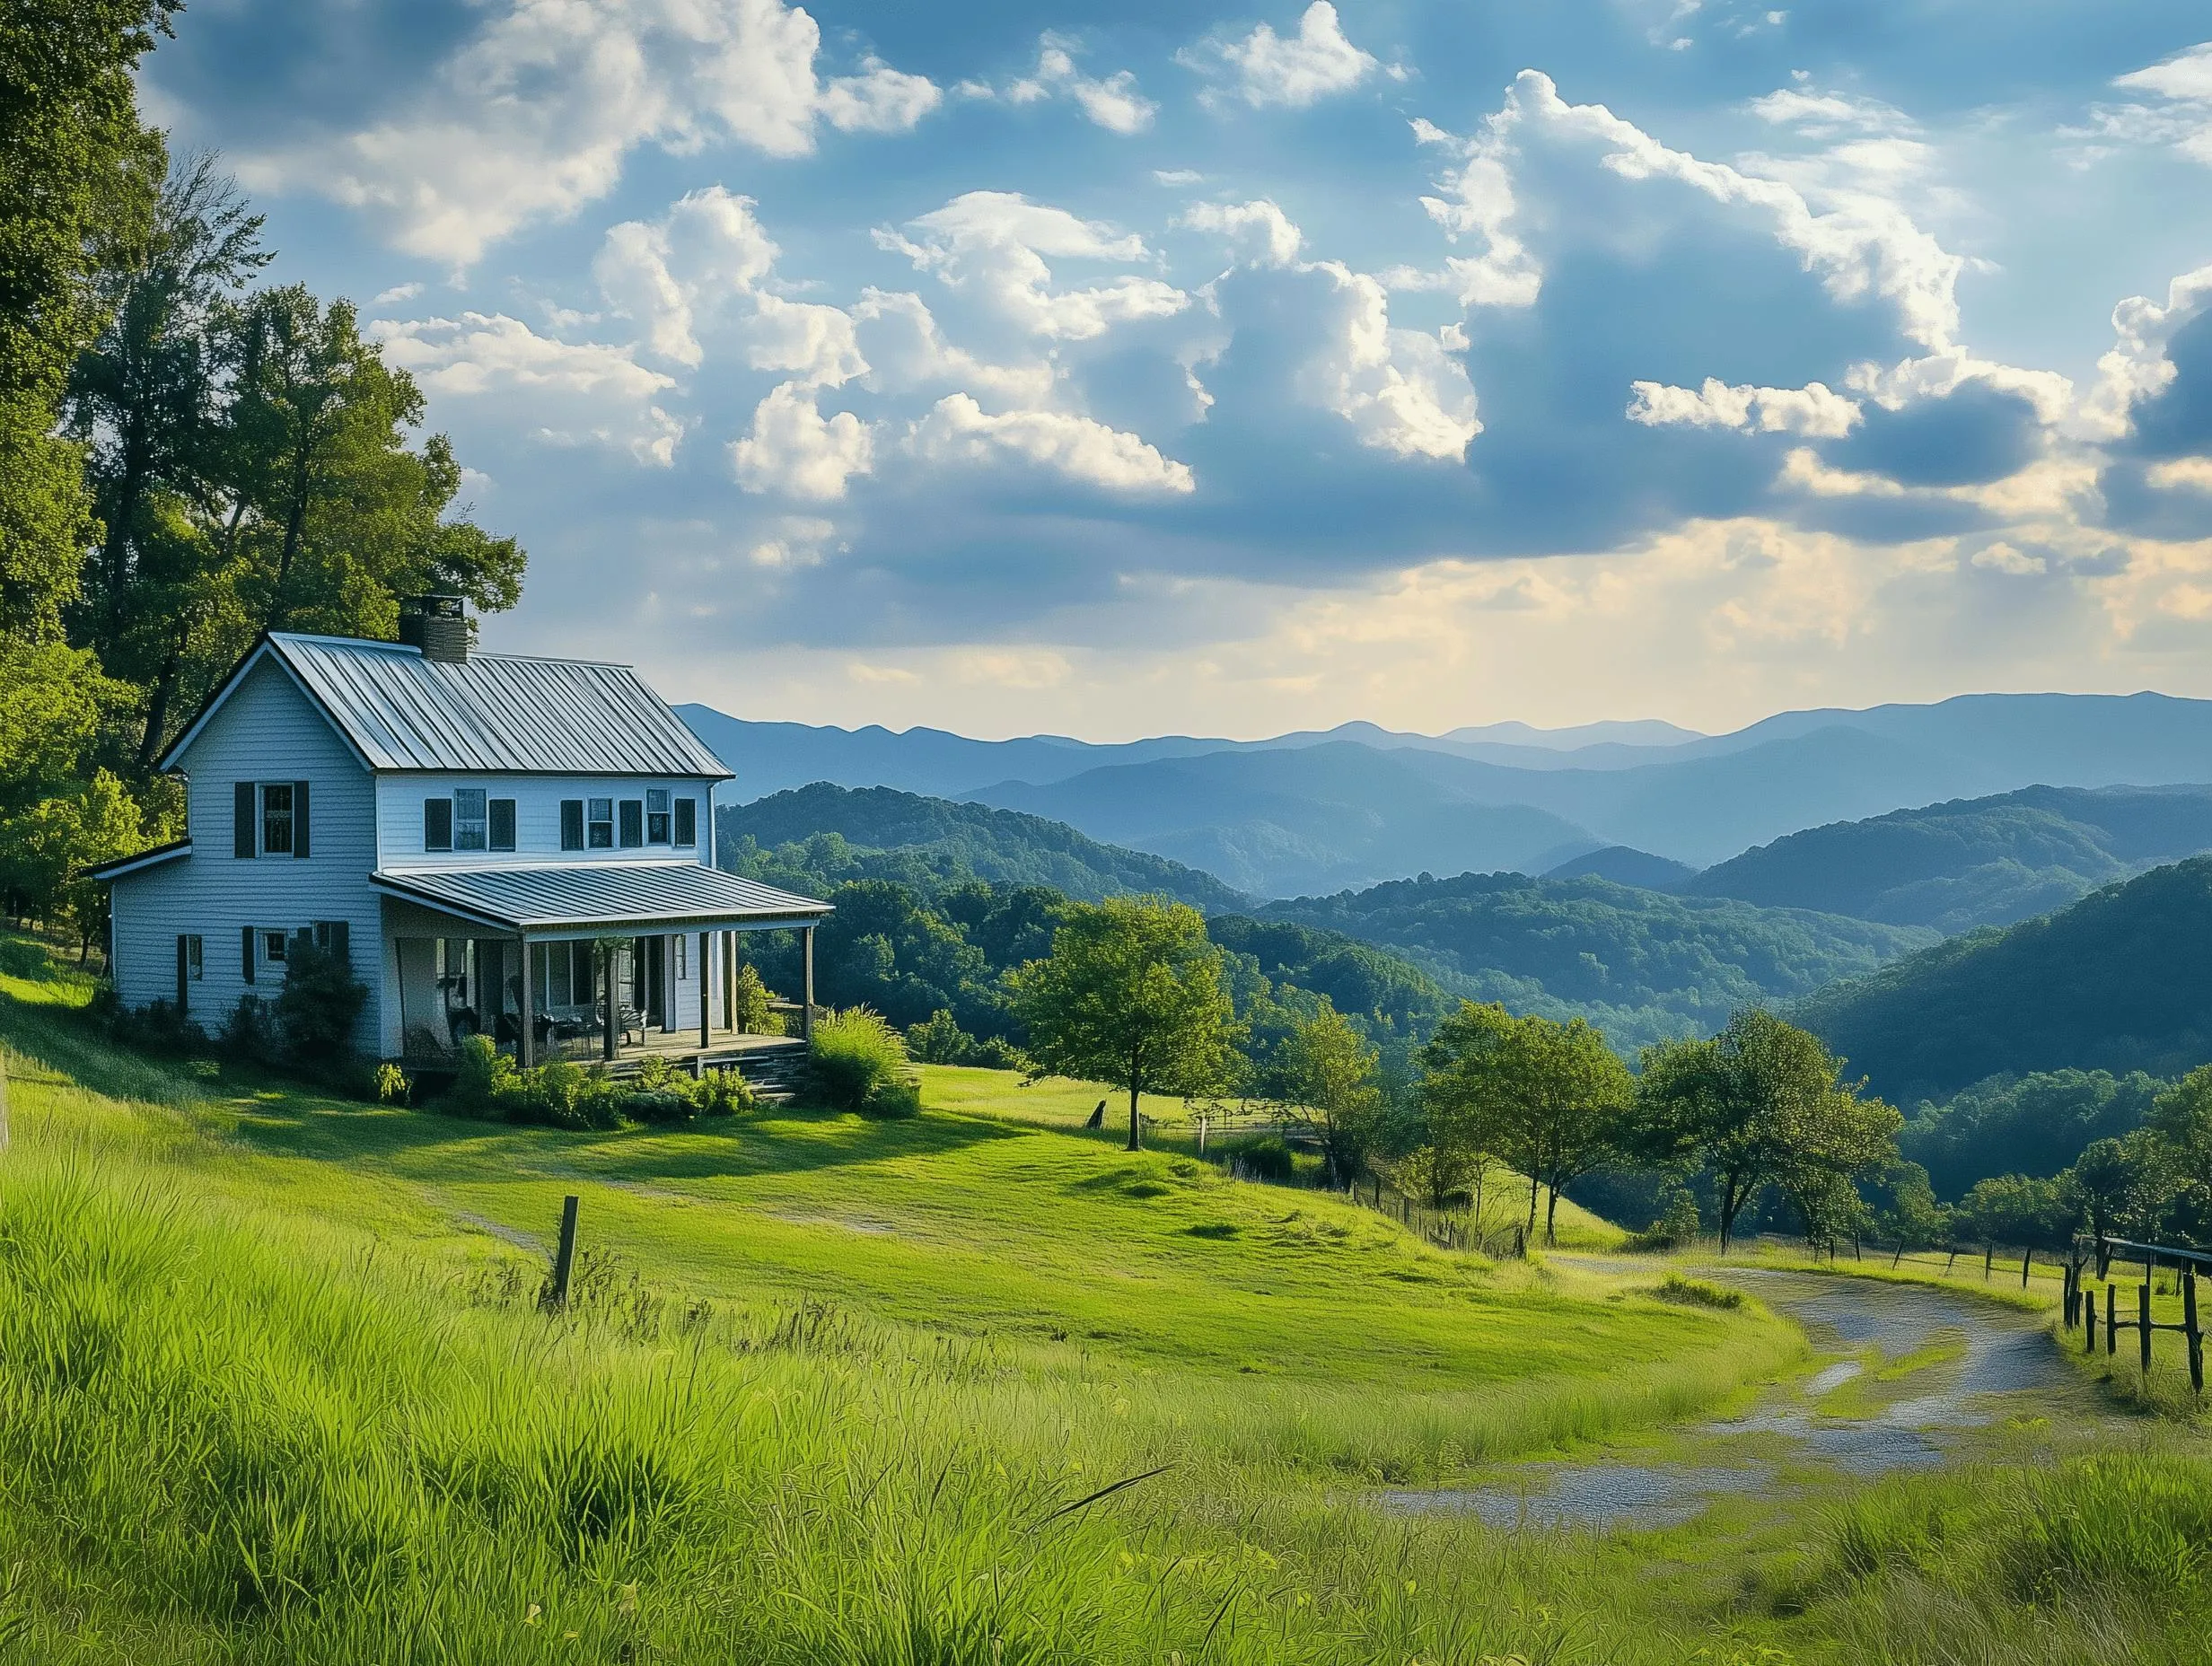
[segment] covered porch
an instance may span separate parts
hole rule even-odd
[[[804,1048],[814,1020],[812,934],[830,905],[689,863],[377,872],[373,881],[383,896],[383,1052],[414,1069],[451,1068],[466,1037],[484,1034],[523,1068],[557,1058],[629,1069],[648,1057],[668,1057],[697,1069],[730,1064],[754,1070]],[[803,985],[796,1000],[747,1004],[740,972],[747,934],[794,929],[803,936]]]

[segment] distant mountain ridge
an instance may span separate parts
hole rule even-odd
[[[1686,883],[1690,894],[1733,897],[1763,905],[1806,908],[1896,924],[1931,925],[1950,934],[1984,925],[2004,925],[2066,906],[2091,890],[2155,863],[2172,861],[2212,848],[2212,786],[2063,788],[2037,785],[2007,794],[1945,802],[1799,831],[1709,868]]]
[[[2159,867],[2086,897],[2056,914],[1953,938],[1872,975],[1831,985],[1795,1004],[1790,1015],[1817,1032],[1893,1103],[1943,1098],[1993,1074],[2076,1069],[2174,1075],[2212,1058],[2212,856]]]
[[[736,859],[749,838],[759,850],[773,852],[789,845],[812,846],[802,865],[829,870],[836,879],[891,878],[926,890],[971,878],[1000,884],[1043,884],[1085,901],[1131,893],[1167,895],[1212,912],[1248,907],[1250,899],[1209,874],[1150,854],[1105,846],[1063,824],[978,803],[956,802],[883,788],[850,789],[817,784],[716,811],[717,857],[727,865]],[[843,841],[847,850],[826,849],[817,843],[826,835]]]
[[[1367,942],[1415,963],[1453,994],[1556,1018],[1585,1015],[1624,1051],[1666,1037],[1715,1031],[1741,1006],[1802,996],[1836,978],[1864,973],[1935,941],[1933,933],[1796,910],[1763,908],[1732,899],[1677,898],[1593,878],[1540,881],[1515,873],[1467,874],[1454,878],[1396,881],[1359,891],[1275,901],[1256,911],[1261,920],[1289,920]]]
[[[1587,737],[1611,725],[1553,733],[1575,744],[1534,746],[1489,739],[1501,726],[1422,737],[1359,724],[1251,742],[1172,737],[1102,747],[1051,736],[983,742],[935,731],[839,730],[742,723],[699,706],[682,708],[689,722],[739,775],[733,791],[749,798],[818,780],[970,799],[1066,821],[1091,836],[1205,868],[1235,889],[1279,897],[1419,872],[1512,867],[1540,871],[1612,844],[1701,868],[1806,829],[1880,816],[1902,807],[2012,793],[2028,786],[2155,786],[2203,780],[2212,769],[2212,701],[2138,696],[1971,695],[1934,705],[1785,713],[1729,734],[1647,744],[1652,730],[1629,726],[1637,741]]]

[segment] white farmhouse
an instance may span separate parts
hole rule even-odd
[[[798,928],[805,937],[803,1027],[812,1026],[812,931],[830,906],[721,872],[712,864],[712,792],[729,772],[630,667],[475,653],[458,597],[412,601],[402,612],[399,643],[269,632],[229,675],[160,760],[188,781],[188,837],[93,871],[113,889],[111,968],[124,1005],[168,1001],[211,1030],[247,995],[275,995],[297,933],[340,948],[370,993],[356,1041],[365,1055],[425,1065],[450,1062],[464,1035],[486,1033],[525,1065],[558,1054],[616,1059],[646,1050],[716,1058],[742,1052],[731,1001],[741,932]]]

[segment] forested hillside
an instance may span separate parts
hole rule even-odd
[[[777,862],[837,881],[877,877],[929,888],[974,880],[1010,885],[1046,885],[1085,901],[1129,893],[1164,894],[1209,911],[1243,907],[1248,899],[1211,875],[1155,855],[1102,844],[1062,823],[979,803],[959,802],[879,787],[852,789],[820,783],[716,811],[717,846],[742,863],[747,852],[775,851]]]
[[[1731,897],[1768,906],[1802,908],[1954,933],[2048,912],[2152,863],[2175,860],[2212,847],[2212,787],[2088,789],[2035,786],[1994,797],[1955,801],[1800,831],[1724,862],[1687,881],[1693,894]]]
[[[1840,983],[1797,1003],[1791,1015],[1822,1037],[1893,1102],[1944,1097],[1996,1073],[2077,1069],[2177,1074],[2212,1057],[2212,858],[2202,857],[2156,869],[2091,895],[2054,915],[1953,939],[1866,978]]]
[[[1624,1049],[1665,1037],[1716,1030],[1739,1006],[1801,995],[1836,978],[1865,972],[1931,941],[1929,933],[1801,911],[1763,908],[1730,899],[1676,898],[1593,879],[1540,880],[1502,873],[1393,881],[1362,891],[1272,903],[1260,912],[1263,918],[1290,920],[1351,935],[1403,955],[1455,994],[1554,1017],[1585,1015]]]
[[[1005,976],[1028,960],[1046,957],[1071,899],[1052,886],[941,879],[926,871],[899,878],[885,872],[840,874],[803,865],[813,856],[849,848],[834,834],[766,849],[741,843],[720,850],[724,868],[830,900],[837,910],[816,932],[817,998],[833,1006],[866,1005],[905,1029],[947,1011],[968,1038],[1018,1048],[1025,1039],[1008,998]],[[1207,932],[1227,957],[1226,983],[1250,1034],[1245,1051],[1255,1065],[1263,1064],[1294,1013],[1310,1013],[1323,995],[1399,1060],[1456,1002],[1433,978],[1399,956],[1331,931],[1228,914],[1208,919]],[[749,946],[755,966],[772,990],[791,995],[800,986],[799,945],[788,934],[764,934]],[[910,853],[877,853],[890,864]]]

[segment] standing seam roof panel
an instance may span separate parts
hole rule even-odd
[[[376,768],[728,777],[731,773],[630,668],[597,662],[474,654],[462,665],[429,661],[413,647],[391,643],[272,633],[269,643]]]

